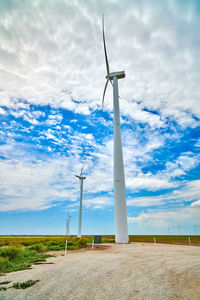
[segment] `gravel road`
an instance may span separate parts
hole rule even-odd
[[[108,244],[100,246],[93,251],[87,249],[76,252],[68,252],[66,256],[59,256],[47,259],[54,264],[35,265],[29,270],[14,272],[0,278],[0,282],[10,280],[14,283],[31,280],[41,280],[33,286],[23,290],[16,290],[12,288],[4,292],[1,292],[0,299],[13,300],[55,300],[78,299],[84,300],[89,299],[95,300],[152,299],[186,299],[200,299],[200,247],[175,245],[153,244],[132,243],[127,245]]]

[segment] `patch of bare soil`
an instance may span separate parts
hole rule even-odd
[[[0,281],[11,281],[10,285],[17,282],[21,282],[29,280],[40,280],[37,284],[24,290],[16,290],[12,289],[2,292],[2,296],[7,300],[54,300],[79,299],[83,300],[90,299],[100,300],[135,299],[182,299],[195,300],[200,299],[200,247],[157,244],[132,243],[127,245],[107,244],[99,245],[92,251],[91,246],[75,251],[68,251],[66,256],[58,256],[47,259],[51,262],[55,264],[34,265],[31,270],[26,270],[10,273],[3,277],[0,277]]]

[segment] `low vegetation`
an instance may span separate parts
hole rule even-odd
[[[200,235],[192,235],[188,236],[184,235],[129,235],[129,241],[132,242],[139,242],[150,243],[154,243],[154,237],[157,243],[173,244],[182,245],[189,245],[189,236],[190,238],[191,245],[195,245],[200,246]],[[102,243],[114,243],[115,241],[115,236],[113,235],[103,235],[102,238]],[[90,242],[91,243],[93,239],[93,236],[84,236],[87,237],[89,243]]]
[[[5,285],[10,283],[10,281],[2,281],[4,282],[0,282],[0,285]]]
[[[190,238],[191,245],[193,245],[200,246],[200,235],[192,235],[188,236],[184,235],[135,235],[131,235],[130,237],[129,235],[130,242],[148,242],[153,243],[155,237],[156,243],[172,244],[183,245],[189,245],[189,236]]]
[[[66,236],[18,236],[12,235],[10,236],[0,236],[0,247],[5,246],[15,246],[15,248],[23,249],[25,247],[30,250],[36,250],[37,252],[54,251],[61,250],[65,248],[66,238]],[[68,245],[68,249],[70,250],[74,250],[79,249],[85,246],[88,242],[87,237],[77,238],[79,237],[73,236],[69,236],[68,238],[67,236]]]
[[[28,281],[20,283],[18,282],[14,284],[13,285],[12,287],[16,289],[25,289],[34,285],[38,282],[40,281],[38,280],[33,281],[35,280],[28,280]]]
[[[30,268],[32,264],[39,264],[44,262],[46,258],[53,255],[48,254],[49,251],[56,251],[65,249],[66,241],[66,237],[58,237],[60,238],[52,237],[42,237],[44,236],[36,237],[31,237],[11,236],[5,237],[0,237],[0,274],[8,272],[11,272],[25,269]],[[67,247],[68,250],[76,250],[86,246],[87,242],[87,238],[79,238],[70,236],[68,240]]]
[[[51,255],[38,253],[34,250],[32,250],[24,249],[24,250],[13,247],[6,247],[0,249],[0,274],[3,273],[16,271],[25,269],[30,268],[33,263],[41,261],[45,261],[46,258],[50,256]]]
[[[11,288],[20,289],[25,289],[34,285],[38,282],[40,281],[38,280],[29,280],[25,282],[21,282],[21,283],[19,282],[15,283],[11,286],[7,287],[8,286],[2,286],[0,287],[0,291],[6,291],[6,290]],[[0,283],[0,285],[6,285],[10,283],[10,281],[4,281]]]

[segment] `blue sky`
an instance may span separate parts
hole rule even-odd
[[[119,81],[122,137],[125,169],[129,234],[168,234],[169,229],[172,234],[178,234],[180,229],[182,234],[195,234],[195,229],[200,233],[200,177],[199,153],[200,141],[200,118],[199,58],[200,39],[199,30],[200,22],[198,1],[63,1],[0,1],[0,117],[1,122],[0,161],[0,234],[64,234],[66,214],[69,210],[71,216],[71,234],[77,234],[79,198],[79,183],[74,175],[80,172],[83,163],[85,163],[85,173],[83,204],[83,234],[114,234],[113,171],[113,135],[112,90],[110,86],[106,95],[104,109],[100,108],[106,73],[103,50],[101,26],[101,14],[105,13],[105,24],[107,47],[111,71],[125,70],[126,78]]]

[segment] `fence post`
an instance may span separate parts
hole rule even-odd
[[[191,245],[191,241],[190,237],[188,237],[189,245]]]
[[[156,238],[154,236],[154,244],[156,244]]]
[[[94,244],[94,239],[93,237],[92,244],[92,250],[93,252]]]

